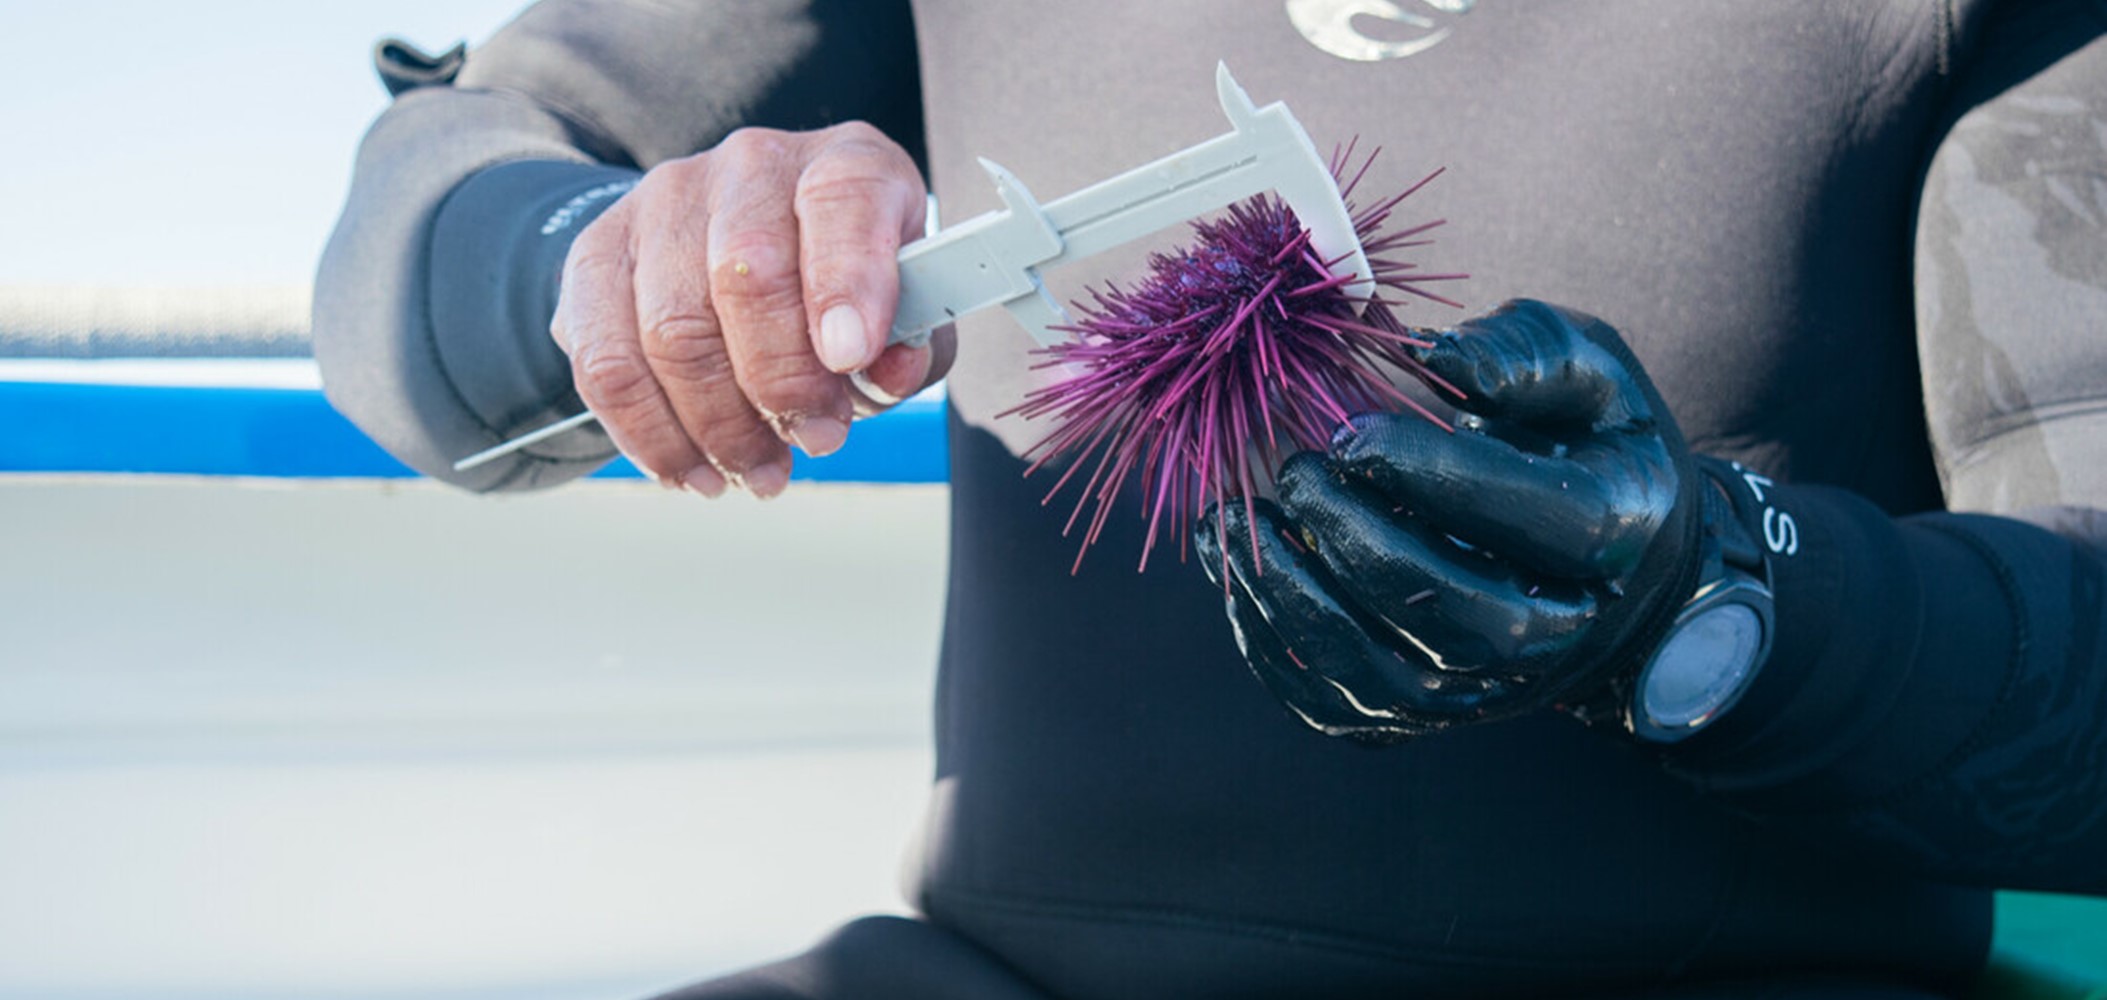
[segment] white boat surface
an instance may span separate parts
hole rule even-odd
[[[604,1000],[636,996],[796,950],[850,916],[904,909],[894,878],[930,781],[929,707],[945,559],[944,486],[800,482],[776,501],[702,500],[633,479],[591,480],[533,496],[478,497],[412,478],[88,473],[50,462],[0,476],[0,887],[0,998],[51,1000],[338,998]],[[278,358],[106,358],[46,317],[36,358],[18,321],[15,356],[0,360],[0,412],[30,392],[118,402],[151,392],[315,393],[297,347]]]

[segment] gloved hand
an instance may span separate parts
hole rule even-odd
[[[1280,503],[1231,501],[1207,512],[1193,532],[1201,564],[1225,595],[1239,646],[1260,680],[1305,722],[1328,734],[1392,741],[1554,706],[1583,704],[1642,665],[1694,588],[1701,558],[1698,476],[1676,424],[1638,363],[1608,324],[1583,314],[1523,299],[1436,336],[1421,360],[1462,394],[1450,400],[1464,412],[1453,435],[1413,415],[1362,415],[1338,431],[1328,452],[1291,456],[1278,476]]]

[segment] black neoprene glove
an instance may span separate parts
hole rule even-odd
[[[1240,647],[1259,679],[1303,720],[1325,733],[1391,741],[1553,706],[1586,704],[1643,664],[1695,587],[1701,559],[1698,476],[1675,422],[1636,360],[1608,324],[1583,314],[1523,299],[1434,337],[1423,363],[1463,394],[1450,400],[1463,414],[1453,435],[1415,416],[1362,415],[1340,429],[1327,453],[1301,452],[1285,462],[1279,477],[1280,504],[1234,501],[1209,511],[1194,529],[1200,563],[1223,590]]]

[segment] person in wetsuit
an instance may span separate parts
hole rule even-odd
[[[938,768],[911,902],[920,916],[854,922],[802,955],[678,997],[1943,996],[1965,988],[1988,948],[1991,886],[2107,892],[2107,637],[2101,613],[2107,482],[2107,5],[2094,0],[1590,4],[927,0],[913,2],[547,0],[466,54],[379,53],[395,101],[366,137],[349,202],[318,275],[314,339],[331,401],[418,470],[476,491],[542,488],[586,473],[622,450],[665,480],[704,493],[782,490],[792,447],[824,454],[849,434],[847,420],[950,370],[952,546],[936,720]],[[1613,397],[1659,408],[1635,431],[1677,485],[1642,496],[1644,584],[1603,599],[1617,627],[1514,672],[1557,696],[1500,699],[1496,711],[1375,703],[1357,695],[1425,676],[1423,661],[1342,701],[1283,684],[1282,643],[1393,650],[1402,637],[1467,632],[1440,600],[1354,612],[1322,636],[1256,631],[1273,603],[1401,587],[1335,567],[1231,565],[1229,585],[1169,558],[1132,570],[1144,524],[1119,515],[1075,576],[1065,516],[1017,456],[1046,429],[997,416],[1033,385],[1026,335],[1001,313],[970,317],[930,351],[883,350],[891,248],[919,231],[922,167],[952,222],[998,206],[973,156],[1000,161],[1044,195],[1064,192],[1222,131],[1207,85],[1220,58],[1260,102],[1285,98],[1318,141],[1383,146],[1365,190],[1390,191],[1447,166],[1404,210],[1453,220],[1423,259],[1473,276],[1457,291],[1478,310],[1524,296],[1550,363],[1585,354]],[[1690,552],[1712,459],[1737,461],[1772,485],[1747,522],[1790,515],[1797,544],[1769,558],[1776,641],[1744,697],[1695,738],[1659,745],[1572,715],[1657,645],[1695,578]],[[605,422],[467,474],[451,461],[575,411],[583,399]],[[1139,273],[1140,245],[1049,276],[1062,298]],[[1274,525],[1336,532],[1353,498],[1308,499],[1264,510]],[[1312,484],[1364,458],[1410,477],[1416,444],[1316,457]],[[1418,327],[1466,326],[1469,314],[1416,302],[1398,314]],[[1319,729],[1396,736],[1445,731],[1375,748]],[[1348,655],[1313,669],[1351,681],[1370,664]],[[1498,557],[1534,566],[1526,538]]]

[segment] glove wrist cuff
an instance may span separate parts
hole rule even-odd
[[[1566,709],[1584,723],[1651,744],[1678,743],[1710,726],[1735,707],[1767,660],[1775,627],[1770,560],[1760,536],[1764,519],[1762,499],[1770,481],[1736,464],[1694,455],[1691,465],[1698,481],[1689,518],[1695,538],[1682,551],[1696,554],[1684,561],[1685,577],[1666,589],[1658,624],[1629,646],[1633,650],[1592,697]]]

